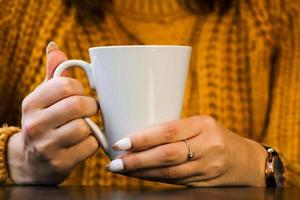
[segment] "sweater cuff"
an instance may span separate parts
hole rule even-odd
[[[20,131],[20,129],[16,127],[8,127],[5,123],[1,129],[0,127],[0,185],[9,185],[13,184],[13,181],[10,179],[8,170],[7,155],[7,146],[9,138],[14,134]]]

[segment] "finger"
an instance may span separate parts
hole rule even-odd
[[[201,145],[201,140],[199,140],[200,136],[195,136],[197,137],[191,138],[188,142],[188,144],[183,141],[176,142],[162,145],[148,149],[143,151],[135,152],[130,152],[126,154],[122,155],[118,157],[109,164],[108,169],[112,169],[112,171],[116,172],[116,170],[126,171],[136,171],[142,169],[146,169],[167,166],[177,165],[186,162],[188,159],[188,154],[190,153],[189,146],[194,156],[192,160],[200,159],[202,156],[202,152],[206,152],[204,151],[205,145]],[[122,169],[119,167],[122,166]]]
[[[43,115],[48,118],[47,122],[49,126],[55,128],[59,126],[74,119],[91,116],[92,115],[96,114],[98,108],[96,100],[94,98],[85,96],[72,96],[67,98],[66,98],[56,103],[50,107],[43,110]]]
[[[188,118],[174,121],[158,125],[142,131],[138,133],[133,134],[129,137],[121,139],[113,145],[113,150],[123,150],[138,151],[146,149],[163,144],[174,142],[190,138],[195,136],[199,134],[203,129],[204,122],[207,117],[201,116],[197,116]]]
[[[59,49],[56,43],[52,42],[50,42],[47,47],[46,52],[47,56],[46,71],[46,81],[52,78],[53,76],[53,74],[58,65],[67,60],[67,56],[60,50]],[[68,73],[69,72],[65,71],[64,70],[63,75],[67,75]]]
[[[58,77],[50,80],[43,84],[42,84],[24,99],[22,107],[23,107],[23,111],[26,110],[37,109],[35,108],[41,109],[46,108],[59,101],[65,98],[75,95],[82,95],[84,90],[82,85],[78,80],[70,78],[62,77]]]
[[[181,164],[180,165],[163,167],[150,169],[142,170],[136,172],[132,172],[126,173],[124,174],[126,175],[138,178],[148,179],[163,180],[172,180],[188,178],[194,176],[201,177],[204,173],[204,172],[201,168],[201,162],[200,165],[198,160],[194,161],[192,161]]]
[[[36,112],[35,115],[40,117],[34,119],[33,118],[28,126],[33,127],[37,133],[37,134],[42,132],[47,129],[52,128],[52,129],[57,128],[65,123],[75,119],[90,116],[96,113],[98,108],[96,100],[90,97],[82,96],[72,96],[62,100],[47,108]]]
[[[74,145],[79,143],[85,139],[90,135],[91,131],[89,127],[85,122],[83,119],[79,118],[71,121],[67,123],[56,129],[55,130],[55,131],[50,133],[48,137],[50,138],[48,139],[53,141],[52,143],[56,145],[59,148],[66,148]]]
[[[65,153],[65,157],[70,159],[72,162],[76,164],[88,158],[96,153],[99,147],[99,145],[97,139],[93,136],[91,135],[79,143],[73,146],[66,149]]]
[[[187,158],[188,150],[184,142],[180,141],[181,142],[177,142],[163,145],[152,148],[144,151],[128,153],[123,157],[121,157],[124,165],[124,169],[126,169],[126,171],[133,171],[148,168],[176,165],[185,162]]]

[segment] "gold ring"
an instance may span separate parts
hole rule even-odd
[[[188,149],[187,161],[188,161],[192,160],[195,156],[195,153],[193,152],[189,143],[188,140],[184,139],[186,140],[183,140],[185,143]]]

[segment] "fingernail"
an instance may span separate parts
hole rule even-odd
[[[110,164],[106,166],[106,170],[109,170],[111,172],[119,172],[125,169],[124,168],[124,167],[122,159],[116,159],[112,161],[111,162]]]
[[[129,150],[131,147],[131,141],[129,137],[125,137],[127,138],[124,138],[118,141],[114,144],[112,145],[112,149],[116,151],[125,150]]]
[[[51,52],[55,50],[59,50],[59,49],[56,43],[52,41],[47,45],[46,51],[46,55],[47,55]]]

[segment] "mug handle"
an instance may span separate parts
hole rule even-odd
[[[77,66],[83,69],[85,72],[88,78],[89,84],[91,89],[94,89],[94,85],[93,83],[91,67],[90,63],[80,60],[69,60],[62,62],[56,69],[53,76],[54,77],[56,77],[61,76],[62,72],[68,68]],[[91,129],[93,133],[93,134],[101,145],[108,156],[109,149],[109,146],[106,138],[104,134],[101,130],[91,119],[87,117],[83,117],[83,120],[88,124]]]

